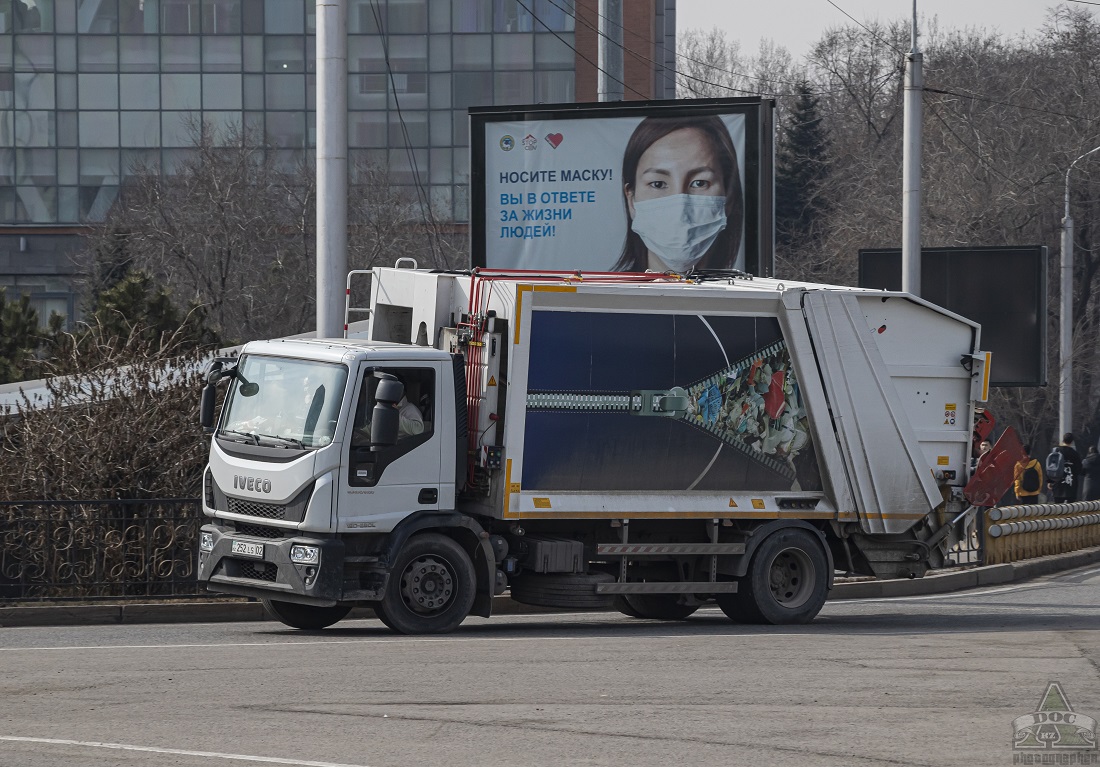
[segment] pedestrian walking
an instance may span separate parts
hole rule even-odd
[[[1086,501],[1100,500],[1100,454],[1095,446],[1089,446],[1087,456],[1082,460],[1083,488],[1082,499]]]
[[[1072,502],[1076,500],[1082,473],[1082,461],[1080,456],[1074,448],[1074,436],[1070,431],[1063,435],[1061,443],[1050,451],[1046,459],[1045,468],[1049,489],[1056,503]]]
[[[1022,504],[1037,504],[1043,484],[1043,471],[1040,462],[1031,455],[1031,445],[1023,445],[1024,457],[1014,465],[1014,491],[1018,502]]]

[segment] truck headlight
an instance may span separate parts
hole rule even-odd
[[[205,552],[211,552],[214,547],[214,535],[210,532],[200,532],[200,551]]]
[[[290,558],[293,563],[306,565],[319,563],[320,555],[320,549],[314,546],[298,545],[293,545],[290,550]]]

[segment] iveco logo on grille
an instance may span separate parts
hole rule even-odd
[[[271,481],[257,477],[248,477],[240,475],[234,475],[233,484],[234,488],[243,490],[266,493],[271,493]]]

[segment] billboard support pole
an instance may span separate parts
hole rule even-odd
[[[1073,317],[1073,221],[1070,210],[1070,173],[1079,161],[1100,150],[1099,145],[1076,158],[1068,167],[1065,176],[1064,215],[1062,222],[1060,272],[1060,348],[1059,371],[1059,436],[1072,431]]]
[[[347,204],[348,169],[347,112],[347,0],[316,0],[316,81],[317,85],[316,194],[316,331],[318,337],[340,338],[343,334],[345,281],[347,274]]]
[[[919,297],[921,290],[921,258],[920,243],[921,213],[921,171],[923,56],[918,47],[916,0],[913,1],[912,40],[911,49],[906,57],[904,93],[903,160],[903,189],[902,290]]]
[[[598,55],[598,101],[603,102],[623,101],[624,97],[623,16],[622,0],[598,0],[598,34],[599,38]]]

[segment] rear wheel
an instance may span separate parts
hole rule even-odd
[[[748,572],[740,581],[740,591],[734,594],[720,595],[718,605],[733,622],[773,624],[777,625],[807,623],[817,615],[824,603],[827,595],[828,561],[824,550],[816,536],[804,529],[792,528],[774,533],[763,542],[753,555]]]
[[[313,606],[268,599],[262,599],[262,603],[266,612],[275,619],[293,628],[307,630],[318,630],[326,628],[343,619],[352,609],[350,605],[338,605],[327,607]]]
[[[634,617],[664,620],[684,620],[695,612],[699,606],[683,604],[681,595],[675,594],[629,594],[624,597],[625,601],[635,612]]]
[[[450,538],[436,533],[425,533],[409,539],[395,561],[383,600],[374,606],[378,618],[394,631],[405,634],[447,633],[455,629],[467,617],[475,598],[476,578],[470,557],[460,545]]]
[[[614,601],[614,607],[622,613],[627,616],[640,619],[646,617],[631,604],[624,595],[618,595]]]

